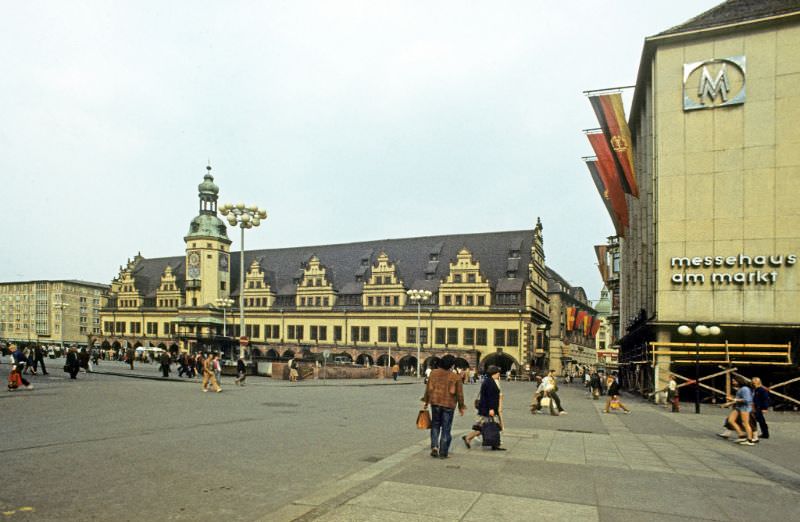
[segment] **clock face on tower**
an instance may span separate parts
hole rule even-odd
[[[200,276],[200,256],[198,252],[189,252],[188,259],[188,267],[187,274],[189,279],[198,279]]]

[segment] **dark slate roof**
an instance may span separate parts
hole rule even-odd
[[[732,24],[756,20],[790,13],[796,11],[800,11],[800,0],[728,0],[679,25],[662,32],[658,36],[675,34],[706,29]]]
[[[588,305],[589,304],[584,289],[579,286],[574,287],[554,270],[548,266],[546,267],[547,281],[547,289],[548,293],[563,293],[568,295],[574,299],[583,302]]]
[[[528,280],[527,266],[530,262],[530,250],[534,235],[533,229],[502,232],[378,240],[355,243],[246,251],[245,256],[246,271],[254,259],[262,258],[259,263],[268,272],[265,278],[278,295],[294,295],[293,278],[303,275],[302,266],[315,254],[326,268],[337,292],[346,295],[360,289],[356,285],[356,274],[363,274],[362,259],[368,258],[371,266],[375,264],[379,254],[384,251],[396,266],[398,275],[407,288],[426,288],[436,292],[440,280],[449,273],[449,262],[455,261],[459,250],[466,247],[481,266],[481,272],[487,277],[493,287],[501,280],[506,278],[511,245],[519,245],[519,254],[517,280],[521,283]],[[141,259],[133,270],[137,288],[146,297],[154,297],[167,263],[171,266],[182,288],[185,280],[184,256],[153,259]],[[240,252],[231,252],[231,295],[238,295]],[[430,254],[438,254],[439,262],[430,262]],[[426,274],[431,274],[434,280],[426,280]]]
[[[518,278],[512,279],[501,279],[497,281],[496,292],[505,293],[514,293],[523,291],[525,280]]]

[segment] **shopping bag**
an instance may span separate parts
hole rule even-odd
[[[426,409],[424,409],[419,411],[417,418],[416,424],[417,428],[422,430],[426,429],[430,429],[431,425],[431,419],[429,411]]]

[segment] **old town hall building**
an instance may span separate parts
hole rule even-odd
[[[275,359],[301,353],[307,356],[328,350],[334,356],[364,364],[384,365],[389,357],[408,371],[417,366],[418,328],[423,362],[450,353],[462,359],[461,364],[482,365],[492,360],[509,370],[515,364],[545,366],[549,304],[541,222],[531,230],[395,239],[344,244],[245,251],[244,287],[240,289],[239,252],[233,252],[225,223],[217,216],[218,188],[209,172],[199,186],[200,212],[190,223],[183,256],[145,260],[140,254],[127,262],[112,282],[109,303],[101,312],[102,332],[91,342],[107,347],[157,346],[173,351],[220,350],[229,355],[241,336],[247,336],[252,355]],[[407,290],[429,290],[433,296],[419,308],[408,299]],[[233,299],[233,309],[218,308],[218,299]],[[240,331],[239,307],[244,305],[245,331]]]

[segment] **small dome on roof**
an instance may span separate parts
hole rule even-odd
[[[202,195],[203,193],[217,195],[219,192],[219,187],[214,183],[214,179],[210,172],[210,167],[207,167],[209,171],[204,177],[204,181],[198,185],[198,190]]]

